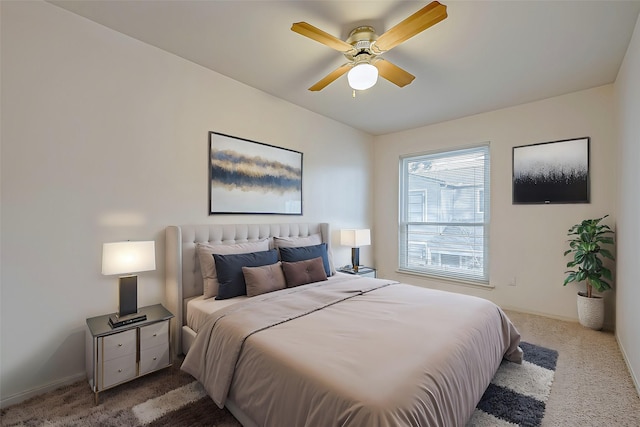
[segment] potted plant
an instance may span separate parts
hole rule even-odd
[[[593,294],[594,288],[599,294],[612,288],[608,281],[612,280],[611,270],[603,265],[603,258],[614,260],[614,255],[603,245],[611,245],[615,242],[612,236],[613,232],[609,226],[600,223],[607,215],[601,218],[585,220],[571,227],[568,231],[570,249],[565,251],[563,255],[573,254],[573,260],[567,263],[567,267],[574,269],[566,271],[566,276],[563,285],[573,282],[586,282],[586,292],[578,292],[578,315],[580,323],[584,326],[597,330],[602,328],[604,321],[604,301],[602,297]]]

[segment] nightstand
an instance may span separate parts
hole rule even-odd
[[[109,318],[112,313],[86,319],[87,326],[86,345],[86,370],[88,380],[95,397],[95,403],[98,404],[99,393],[105,390],[155,371],[171,366],[170,329],[170,319],[175,316],[161,305],[161,304],[139,308],[138,312],[147,316],[146,320],[115,328],[109,324]]]
[[[356,271],[351,267],[341,267],[336,270],[342,273],[357,275],[364,277],[371,277],[376,278],[377,276],[376,269],[369,267],[363,266],[359,266],[358,271]]]

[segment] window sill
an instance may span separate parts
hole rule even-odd
[[[418,277],[425,279],[434,281],[438,281],[448,283],[455,285],[470,287],[478,289],[492,290],[495,289],[495,286],[489,283],[485,283],[476,281],[452,278],[418,272],[413,270],[397,269],[396,272],[400,274],[413,276]]]

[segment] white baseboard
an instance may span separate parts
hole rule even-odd
[[[23,401],[35,396],[54,390],[58,388],[81,380],[86,379],[86,373],[82,372],[71,376],[66,377],[51,383],[33,389],[18,393],[0,400],[0,408],[3,409],[9,406],[20,403]],[[86,387],[89,387],[88,382]]]
[[[640,397],[640,380],[636,374],[635,374],[631,365],[630,364],[624,348],[619,339],[618,335],[616,333],[616,340],[626,365],[628,369],[637,392],[639,397]]]
[[[576,323],[578,323],[578,319],[574,318],[556,315],[551,314],[547,313],[539,312],[532,310],[525,309],[520,307],[516,307],[505,305],[498,305],[504,310],[512,311],[525,314],[529,314],[548,318],[558,320]]]
[[[535,315],[552,319],[557,320],[565,321],[575,323],[579,323],[579,319],[575,318],[556,315],[524,309],[523,308],[500,305],[503,310],[512,311],[527,314]],[[615,332],[615,325],[610,323],[611,322],[606,322],[603,326],[602,330],[608,332]]]

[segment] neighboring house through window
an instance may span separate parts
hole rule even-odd
[[[488,286],[489,188],[489,144],[476,147],[401,157],[400,210],[400,227],[399,270],[466,281]]]
[[[426,201],[427,193],[427,189],[421,189],[419,190],[409,190],[408,197],[408,220],[411,222],[422,222],[426,220],[427,204],[427,199]]]

